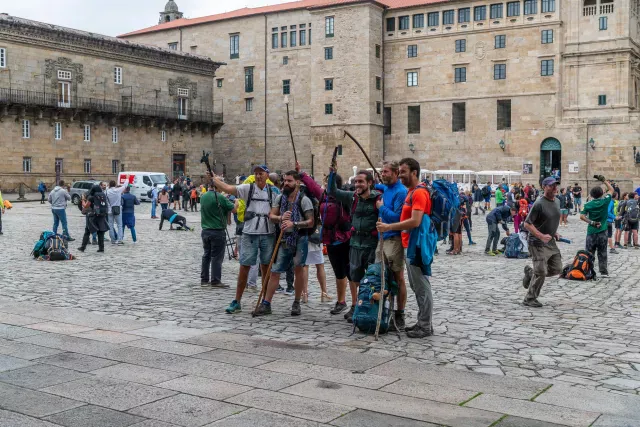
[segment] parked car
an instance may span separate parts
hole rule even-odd
[[[72,203],[77,205],[80,201],[83,194],[87,193],[94,185],[99,185],[101,181],[77,181],[73,183],[70,189],[70,194]]]

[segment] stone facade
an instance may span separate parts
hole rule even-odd
[[[554,167],[559,167],[563,181],[588,185],[596,172],[617,180],[625,190],[640,184],[640,173],[632,152],[639,138],[640,34],[639,6],[637,0],[543,0],[511,2],[459,1],[424,3],[386,1],[379,3],[360,1],[348,4],[320,3],[315,7],[291,2],[289,10],[239,10],[235,15],[186,20],[165,30],[162,25],[123,36],[128,39],[160,46],[182,40],[179,48],[230,63],[218,76],[224,78],[222,88],[215,87],[216,99],[223,100],[227,126],[216,136],[215,152],[224,157],[231,174],[246,172],[251,163],[266,161],[276,170],[292,167],[281,80],[291,79],[290,109],[298,156],[308,170],[313,157],[314,171],[324,171],[334,146],[343,145],[339,166],[342,175],[351,175],[351,166],[368,167],[364,158],[350,141],[342,138],[342,130],[349,130],[366,148],[375,163],[384,158],[417,157],[424,169],[521,170],[529,164],[532,172],[521,179],[536,183]],[[311,45],[281,48],[282,32],[299,31],[301,22],[314,29]],[[453,130],[453,103],[465,103],[464,130]],[[254,66],[254,93],[244,93],[244,67]],[[409,107],[419,107],[419,133],[409,133]],[[229,34],[240,35],[239,59],[229,59]],[[498,121],[498,103],[510,106],[510,125]],[[333,35],[325,35],[325,18],[333,17]],[[417,86],[408,86],[408,72],[417,72]],[[456,83],[456,68],[464,68],[466,80]],[[245,112],[245,98],[252,95],[254,111]],[[469,8],[469,22],[460,22],[460,9]],[[453,22],[444,24],[444,11],[453,11]],[[325,60],[325,47],[333,47],[333,60]],[[456,40],[465,40],[465,51],[456,52]],[[325,90],[326,78],[333,78],[334,91]],[[280,36],[277,48],[272,47],[273,29]],[[325,104],[333,103],[333,115],[325,114]],[[400,29],[401,17],[408,17],[408,27]],[[492,12],[491,5],[502,4],[501,13]],[[437,22],[429,21],[429,13],[437,13]],[[409,47],[418,51],[414,58],[408,56]],[[504,79],[494,79],[494,70],[499,77],[504,65]],[[380,77],[381,90],[376,90],[376,77]],[[504,48],[496,36],[504,36]],[[380,59],[376,55],[376,45],[380,45]],[[283,65],[283,56],[288,56],[288,65]],[[391,19],[395,28],[386,26]]]
[[[203,57],[140,45],[122,40],[70,30],[0,14],[0,47],[5,53],[6,62],[0,70],[0,148],[3,154],[0,182],[3,191],[13,191],[22,183],[33,189],[40,180],[51,186],[57,179],[74,180],[91,178],[110,179],[121,170],[143,170],[163,172],[170,176],[174,171],[174,156],[179,160],[184,156],[184,165],[178,163],[176,167],[187,174],[198,176],[204,174],[200,162],[203,150],[212,151],[212,136],[222,124],[221,114],[214,114],[215,107],[212,89],[215,73],[220,64]],[[186,112],[178,113],[179,98],[186,99]],[[90,159],[90,168],[85,165]]]

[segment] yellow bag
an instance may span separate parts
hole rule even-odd
[[[12,205],[8,200],[4,200],[4,208],[8,209],[12,209]]]

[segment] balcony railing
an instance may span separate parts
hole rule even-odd
[[[600,14],[610,14],[614,12],[614,4],[612,3],[608,3],[610,4],[601,4],[600,7]]]
[[[583,9],[583,16],[589,16],[596,15],[597,11],[597,6],[595,5],[591,6],[585,6]]]
[[[75,97],[68,99],[61,99],[57,93],[52,93],[0,88],[0,104],[19,105],[30,107],[81,110],[92,112],[125,116],[139,116],[162,119],[219,124],[223,124],[223,114],[214,112],[210,110],[190,107],[188,111],[179,111],[177,101],[175,106],[140,104],[127,100],[123,102],[95,98]]]

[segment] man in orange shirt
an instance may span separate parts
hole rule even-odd
[[[400,222],[391,224],[377,223],[378,232],[397,231],[402,231],[402,243],[405,250],[409,246],[410,232],[420,226],[423,216],[431,214],[431,202],[428,190],[419,180],[420,172],[420,165],[414,158],[405,158],[400,161],[399,179],[408,189],[408,194],[405,201],[400,218]],[[428,266],[422,263],[421,251],[416,251],[416,256],[413,260],[405,259],[410,286],[415,294],[418,307],[418,316],[416,325],[404,328],[409,338],[421,338],[433,335],[432,315],[433,307],[433,297],[427,271]]]

